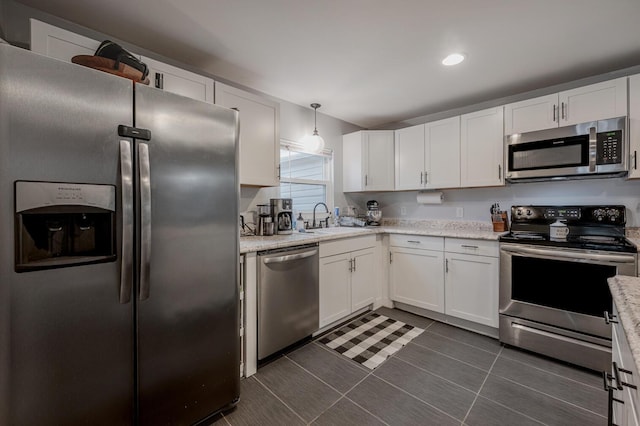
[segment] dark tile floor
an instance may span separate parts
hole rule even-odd
[[[423,333],[373,371],[367,369],[317,342],[311,342],[259,369],[257,374],[242,381],[241,400],[234,410],[219,416],[215,424],[222,425],[472,425],[606,425],[607,398],[599,375],[525,352],[503,346],[496,340],[401,311],[382,308],[377,311],[386,316],[426,329]]]

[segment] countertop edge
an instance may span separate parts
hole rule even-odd
[[[341,239],[374,234],[399,234],[423,236],[429,236],[497,241],[497,239],[506,232],[494,232],[490,230],[478,229],[464,229],[419,228],[396,226],[383,226],[379,227],[354,228],[347,231],[342,228],[335,234],[331,234],[330,228],[324,233],[305,232],[303,233],[297,232],[287,235],[281,235],[266,237],[249,236],[240,238],[240,254],[244,254],[259,251],[279,248],[292,247],[297,245]]]
[[[608,279],[608,283],[612,296],[614,302],[618,310],[619,319],[630,347],[635,363],[637,369],[640,373],[640,277],[625,276],[617,275]]]

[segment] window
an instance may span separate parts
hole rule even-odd
[[[326,150],[319,154],[306,153],[298,143],[287,141],[281,141],[280,150],[280,197],[293,199],[293,211],[311,213],[315,205],[320,202],[324,202],[330,210],[333,203],[332,167],[333,163],[333,155],[331,150]]]

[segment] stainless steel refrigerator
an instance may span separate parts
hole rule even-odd
[[[237,112],[164,92],[105,73],[48,58],[0,43],[0,425],[128,425],[185,425],[199,422],[216,411],[233,405],[239,397],[239,324],[237,279],[238,249]]]

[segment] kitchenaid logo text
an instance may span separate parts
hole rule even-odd
[[[58,190],[65,191],[81,191],[82,189],[83,188],[75,187],[58,187]]]

